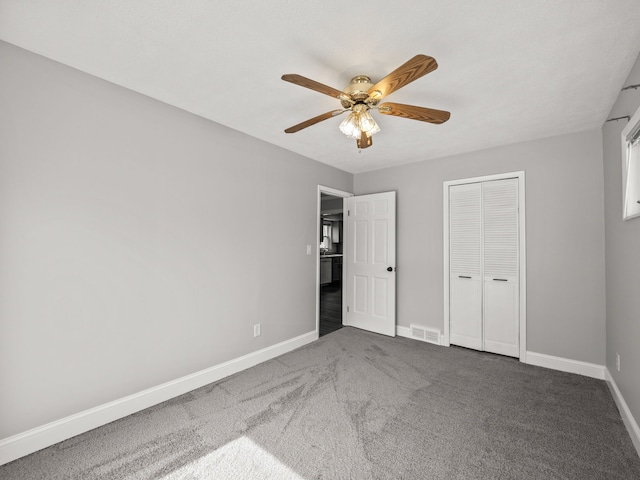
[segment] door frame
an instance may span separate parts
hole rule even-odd
[[[447,181],[443,182],[443,238],[444,272],[444,315],[443,346],[450,346],[450,269],[449,246],[449,186],[513,178],[518,178],[519,224],[519,343],[519,361],[527,363],[526,354],[526,260],[525,177],[525,171],[512,172],[462,179]]]
[[[343,226],[344,224],[344,214],[345,208],[344,203],[344,199],[355,195],[352,193],[321,185],[318,185],[317,192],[317,204],[316,223],[315,248],[312,248],[312,252],[315,252],[316,274],[316,285],[315,289],[316,295],[316,306],[315,310],[316,314],[316,339],[319,339],[320,295],[320,260],[319,249],[320,227],[322,218],[321,213],[321,193],[343,198]],[[343,323],[346,313],[346,298],[343,293],[342,300],[342,313]],[[343,268],[342,277],[342,288],[344,288],[345,283],[345,269]],[[346,253],[343,248],[343,264],[344,266]],[[343,243],[347,240],[343,236]]]

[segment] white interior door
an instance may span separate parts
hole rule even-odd
[[[376,194],[350,197],[346,199],[347,209],[345,218],[347,250],[345,259],[346,281],[345,297],[347,310],[344,324],[381,334],[395,336],[396,330],[395,307],[396,281],[395,277],[396,247],[395,191]]]

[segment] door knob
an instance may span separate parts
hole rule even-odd
[[[388,272],[392,272],[393,270],[393,268],[392,267],[388,267],[387,270]]]

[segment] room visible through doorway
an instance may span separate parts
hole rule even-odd
[[[342,293],[343,279],[343,247],[344,243],[343,214],[343,197],[320,189],[319,230],[319,266],[318,318],[319,337],[343,328],[343,297]]]

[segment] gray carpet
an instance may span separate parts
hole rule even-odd
[[[10,479],[302,479],[640,479],[640,461],[604,381],[521,364],[516,360],[454,347],[444,348],[403,338],[392,339],[346,327],[314,343],[230,377],[0,467],[0,479]]]

